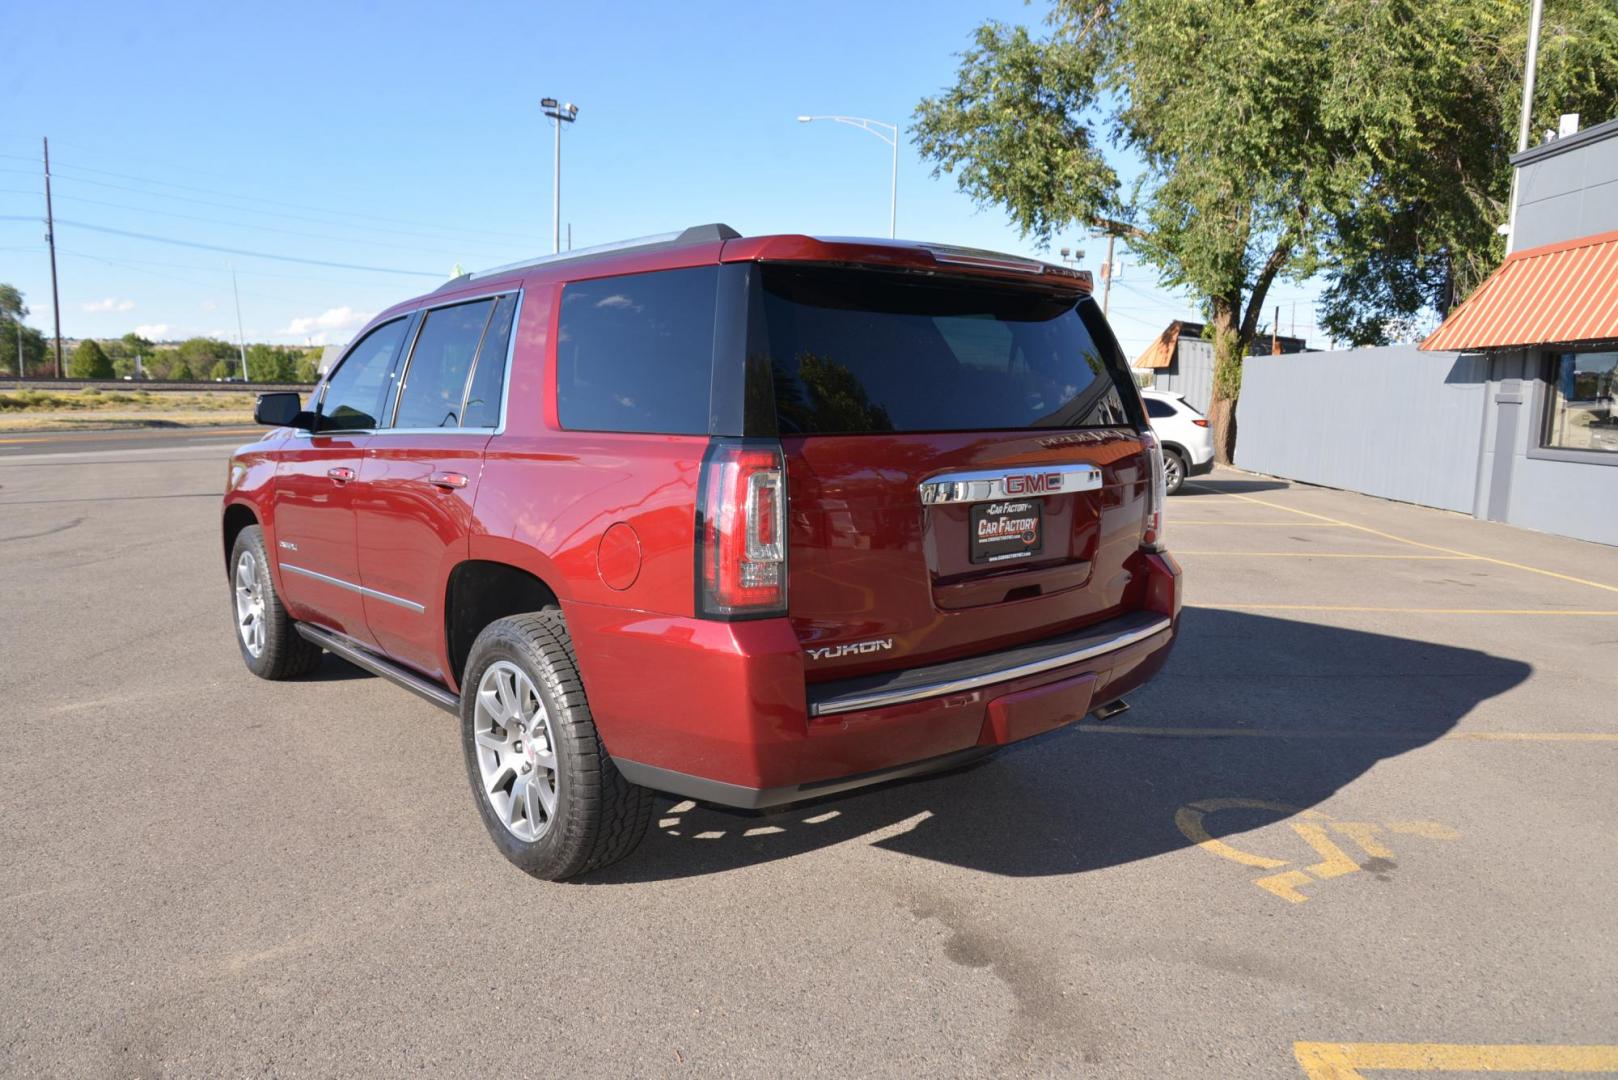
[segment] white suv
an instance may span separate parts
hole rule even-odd
[[[1213,432],[1209,421],[1186,402],[1182,394],[1145,388],[1141,393],[1151,426],[1162,444],[1167,492],[1174,495],[1187,477],[1199,475],[1212,471],[1214,455]]]

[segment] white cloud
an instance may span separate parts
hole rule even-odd
[[[357,311],[346,305],[326,310],[318,315],[293,318],[282,333],[286,335],[306,337],[314,344],[322,345],[338,341],[346,341],[350,333],[368,321],[372,317],[372,313]]]
[[[164,340],[169,334],[170,328],[169,324],[145,324],[134,327],[134,332],[141,337],[151,341]]]
[[[115,312],[126,312],[134,309],[136,305],[133,300],[109,297],[80,305],[84,311],[92,313]]]

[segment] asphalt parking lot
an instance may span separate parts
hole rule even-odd
[[[637,857],[584,884],[531,881],[499,858],[474,814],[450,717],[331,658],[313,678],[272,686],[245,672],[232,641],[216,515],[230,437],[185,433],[165,438],[0,442],[0,1070],[15,1076],[427,1075],[1309,1077],[1618,1073],[1618,845],[1618,551],[1368,498],[1220,470],[1171,502],[1168,537],[1188,576],[1184,633],[1167,670],[1113,723],[1076,725],[965,772],[762,818],[669,803]]]

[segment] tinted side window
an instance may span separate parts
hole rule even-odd
[[[558,408],[562,426],[568,429],[702,435],[708,432],[717,267],[701,267],[598,279],[568,284],[563,291],[557,349]]]
[[[1161,399],[1150,397],[1143,397],[1148,416],[1152,418],[1165,418],[1174,416],[1176,412],[1174,407]]]
[[[329,379],[320,405],[318,431],[361,430],[375,428],[391,362],[405,331],[408,320],[401,318],[377,327],[351,349]]]
[[[468,378],[494,304],[493,298],[431,310],[425,316],[411,352],[392,425],[397,428],[459,428],[462,401]]]
[[[462,426],[469,428],[493,428],[499,425],[503,385],[516,300],[514,295],[499,297],[476,361],[462,417]]]

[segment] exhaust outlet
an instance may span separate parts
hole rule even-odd
[[[1124,699],[1120,698],[1097,707],[1091,713],[1098,722],[1105,722],[1129,710],[1130,706]]]

